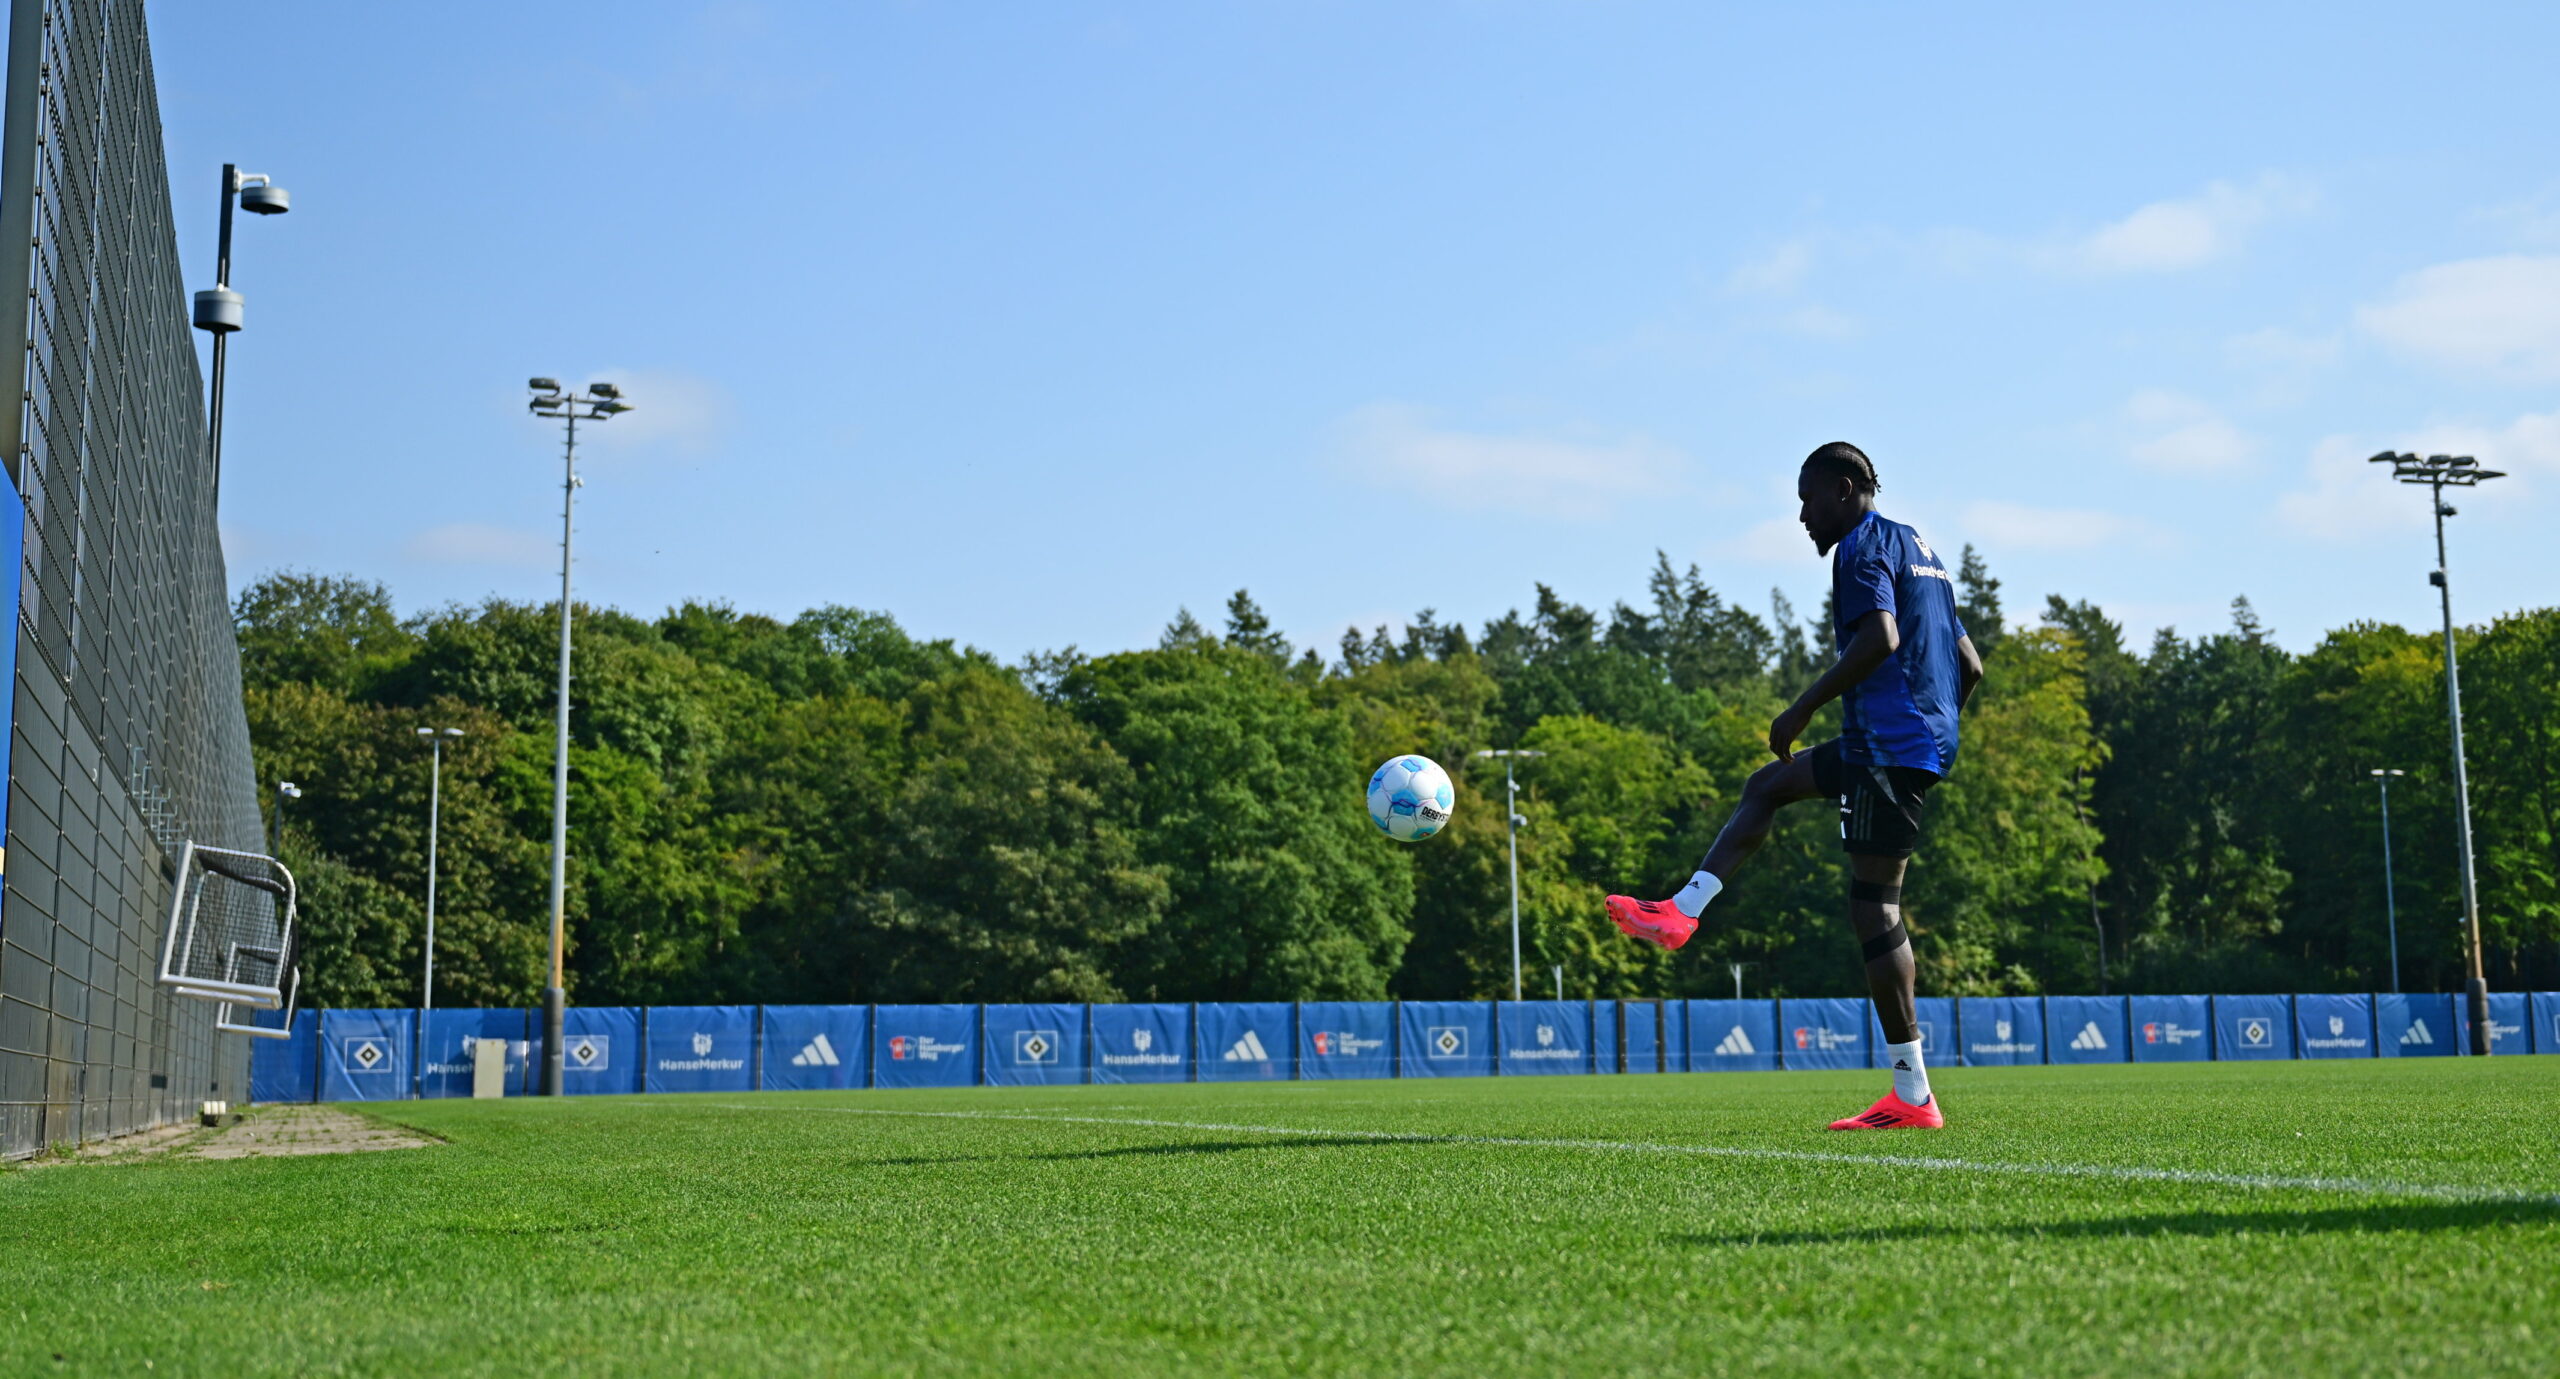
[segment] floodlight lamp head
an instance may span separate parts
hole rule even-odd
[[[279,781],[277,791],[280,797],[287,799],[297,799],[301,797],[303,792],[298,785],[290,781]]]
[[[536,393],[556,394],[560,392],[560,385],[556,379],[545,377],[534,377],[528,380],[528,388]]]
[[[621,396],[620,391],[614,384],[603,382],[596,382],[589,385],[588,392],[594,397],[607,400],[616,399]]]
[[[466,735],[465,730],[450,727],[440,730],[441,736],[450,739],[457,739]]]
[[[239,203],[242,209],[259,215],[275,215],[287,213],[291,209],[289,192],[262,179],[251,185],[244,186],[239,195]]]

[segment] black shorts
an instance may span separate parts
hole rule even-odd
[[[1840,801],[1843,850],[1856,854],[1908,859],[1916,849],[1926,793],[1941,777],[1923,768],[1846,762],[1840,740],[1835,738],[1812,748],[1812,768],[1818,789]]]

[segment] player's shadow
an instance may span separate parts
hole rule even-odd
[[[1364,1147],[1369,1142],[1328,1137],[1258,1137],[1250,1139],[1138,1145],[1081,1151],[911,1156],[864,1160],[864,1167],[940,1166],[949,1164],[1032,1161],[1065,1162],[1127,1158],[1214,1155],[1287,1148],[1317,1148],[1334,1149]]]
[[[2560,1204],[2509,1202],[2413,1203],[2305,1210],[2201,1211],[2049,1221],[1969,1224],[1914,1223],[1824,1231],[1783,1230],[1669,1234],[1665,1243],[1701,1247],[1853,1244],[1995,1236],[2024,1240],[2181,1236],[2208,1237],[2248,1234],[2290,1235],[2461,1230],[2504,1224],[2548,1224],[2560,1221]]]

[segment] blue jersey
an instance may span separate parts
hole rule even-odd
[[[1897,651],[1843,696],[1842,756],[1853,763],[1921,768],[1945,776],[1957,756],[1960,673],[1957,643],[1967,635],[1956,613],[1954,587],[1948,571],[1914,529],[1870,512],[1834,550],[1833,595],[1836,648],[1845,653],[1862,618],[1882,610],[1896,619],[1900,642]]]

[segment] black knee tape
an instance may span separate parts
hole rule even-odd
[[[1865,941],[1863,945],[1863,958],[1870,963],[1908,944],[1907,930],[1899,921],[1885,931]]]
[[[1899,905],[1903,888],[1899,885],[1887,885],[1852,879],[1850,891],[1852,900],[1888,905]]]

